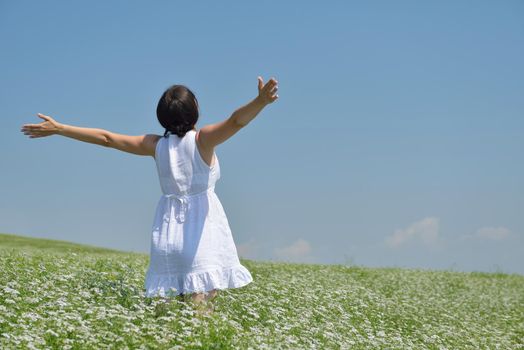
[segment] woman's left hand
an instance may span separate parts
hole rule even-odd
[[[58,133],[61,128],[62,130],[62,124],[56,121],[52,118],[48,116],[38,113],[37,116],[45,120],[39,124],[27,124],[23,125],[21,131],[23,131],[25,135],[30,135],[30,138],[34,138],[50,136]]]

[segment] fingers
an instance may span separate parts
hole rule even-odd
[[[22,132],[26,135],[41,134],[39,133],[45,132],[45,129],[41,128],[39,125],[36,125],[32,126],[26,126],[21,129],[21,133]]]
[[[264,85],[263,86],[264,88],[268,87],[269,88],[272,86],[276,85],[279,82],[273,77]],[[263,81],[262,77],[258,76],[259,83],[259,87],[262,82],[263,85]]]
[[[51,133],[43,128],[42,129],[40,125],[36,125],[28,126],[27,125],[22,127],[21,132],[23,132],[25,136],[26,135],[30,136],[31,138],[36,137],[41,137],[50,135]]]
[[[27,124],[22,127],[22,130],[39,130],[41,127],[41,125],[37,124]]]
[[[24,135],[32,136],[39,135],[46,135],[50,133],[42,132],[32,131],[30,132],[24,132]]]
[[[36,115],[42,119],[46,120],[50,120],[50,117],[44,115],[40,113],[36,113],[38,114]]]
[[[273,77],[268,83],[267,82],[263,89],[265,91],[271,91],[272,88],[276,86],[277,82]]]
[[[21,130],[42,130],[44,127],[44,125],[48,125],[50,124],[46,121],[44,121],[38,124],[25,124],[23,125]]]
[[[52,135],[47,133],[46,134],[40,133],[42,134],[32,134],[28,135],[30,139],[31,138],[38,138],[50,136]]]
[[[50,117],[47,116],[37,112],[37,116],[45,120],[38,124],[25,124],[22,126],[20,131],[31,138],[37,138],[49,136],[53,134],[50,130],[47,130],[49,126],[52,122]]]
[[[278,89],[278,82],[273,76],[264,86],[262,78],[258,75],[258,83],[259,95],[263,96],[263,97],[266,101],[273,102],[279,97],[276,93]]]
[[[266,83],[265,88],[266,86],[270,88],[275,85],[277,84],[277,83],[276,79],[272,78]]]
[[[36,138],[48,136],[51,134],[47,133],[40,133],[42,132],[36,133],[37,132],[33,133],[25,133],[26,136],[29,136],[29,138]]]

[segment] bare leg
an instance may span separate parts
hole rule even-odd
[[[218,290],[214,289],[204,293],[192,293],[192,299],[195,303],[200,315],[205,314],[209,315],[214,313],[214,308],[213,299],[218,295]]]
[[[211,301],[218,295],[218,291],[217,289],[213,289],[213,290],[206,292],[196,293],[196,292],[191,294],[191,300],[196,303],[206,302],[207,301]]]
[[[206,296],[206,300],[208,301],[212,301],[218,294],[218,290],[216,289],[212,289],[214,290],[209,291]]]
[[[192,293],[191,295],[191,299],[194,303],[199,304],[205,301],[205,293]]]
[[[216,289],[209,291],[206,295],[206,302],[208,305],[208,309],[207,309],[210,314],[215,312],[215,305],[213,302],[213,301],[218,294],[218,290]]]
[[[188,294],[189,293],[182,293],[177,295],[177,299],[183,302],[190,301],[200,315],[213,313],[214,307],[211,301],[218,295],[218,290],[214,289],[207,292],[199,292],[201,293],[196,292]]]
[[[201,316],[209,312],[207,308],[207,304],[205,296],[205,293],[198,293],[196,292],[191,294],[190,299],[191,297],[191,302],[194,308],[197,312],[197,314]]]

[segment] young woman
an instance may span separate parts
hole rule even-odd
[[[163,194],[157,204],[151,238],[150,260],[145,280],[146,297],[160,296],[164,297],[175,296],[180,297],[191,296],[191,300],[198,303],[212,300],[221,289],[242,287],[253,281],[251,274],[240,262],[226,215],[221,203],[214,190],[216,181],[220,178],[220,166],[215,148],[229,139],[256,117],[262,109],[277,99],[278,81],[272,77],[265,85],[262,78],[258,76],[258,96],[232,113],[230,117],[218,123],[206,125],[197,131],[196,124],[199,118],[198,102],[192,91],[184,85],[174,85],[165,90],[158,103],[156,112],[159,123],[165,130],[163,135],[148,134],[139,136],[131,136],[115,133],[102,129],[79,127],[60,123],[51,117],[37,113],[44,121],[39,124],[24,124],[21,130],[31,138],[59,135],[143,156],[152,156],[155,161]]]

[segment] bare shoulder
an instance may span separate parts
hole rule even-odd
[[[145,134],[143,140],[144,148],[146,149],[147,155],[151,155],[154,159],[155,156],[156,148],[158,142],[162,137],[161,135],[151,134]]]
[[[204,150],[206,149],[213,148],[215,147],[210,147],[205,144],[204,143],[202,139],[202,128],[200,129],[195,129],[196,133],[195,134],[195,140],[197,145],[200,150]]]

